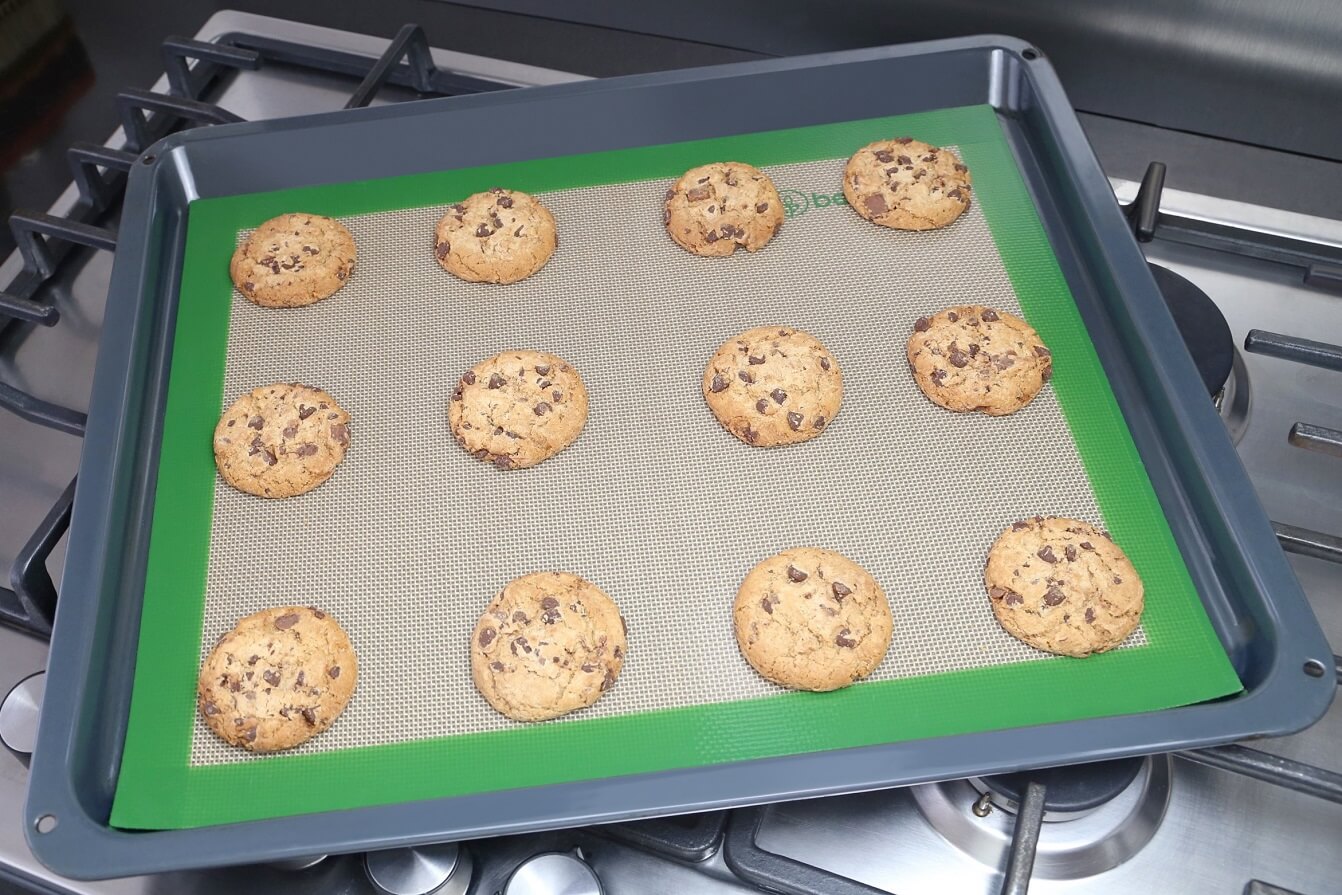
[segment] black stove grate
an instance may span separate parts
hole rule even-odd
[[[386,84],[411,88],[421,97],[459,95],[512,88],[509,84],[459,74],[436,66],[424,31],[415,24],[404,25],[379,58],[374,58],[257,35],[234,33],[215,43],[171,36],[162,45],[169,93],[126,88],[116,96],[126,142],[119,148],[82,143],[70,147],[67,157],[79,199],[65,217],[24,210],[11,215],[10,224],[24,265],[0,293],[0,341],[13,346],[60,322],[59,309],[43,299],[44,288],[81,249],[116,251],[115,221],[129,171],[136,163],[153,161],[143,153],[164,136],[189,128],[242,121],[239,116],[205,99],[214,85],[234,70],[255,70],[267,63],[296,65],[360,79],[345,108],[366,107]],[[7,587],[0,587],[0,621],[42,636],[49,636],[55,612],[56,590],[45,562],[68,527],[75,486],[73,479],[16,558]],[[0,407],[31,423],[83,437],[87,414],[52,402],[0,380]]]

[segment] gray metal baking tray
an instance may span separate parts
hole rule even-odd
[[[1333,681],[1308,675],[1305,664],[1329,656],[1318,627],[1063,93],[1047,61],[1021,40],[987,36],[423,102],[281,121],[224,126],[172,136],[146,151],[130,178],[104,328],[26,816],[30,844],[43,863],[70,877],[104,877],[438,841],[670,814],[1148,753],[1294,731],[1317,720],[1333,697]],[[128,833],[108,823],[126,731],[188,204],[203,198],[641,146],[979,104],[993,106],[1212,623],[1245,688],[1225,700],[1153,712],[386,806],[183,830]]]

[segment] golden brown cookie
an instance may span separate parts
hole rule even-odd
[[[955,306],[915,321],[907,346],[907,357],[918,386],[931,401],[954,412],[980,411],[990,415],[1007,415],[1029,404],[1052,375],[1052,357],[1035,330],[1017,316],[980,305]]]
[[[723,162],[700,166],[687,171],[668,191],[665,198],[664,223],[671,238],[684,249],[700,256],[728,256],[741,246],[751,253],[759,250],[779,231],[784,219],[784,209],[778,193],[771,180],[758,169],[740,162]]]
[[[960,216],[970,205],[972,186],[969,170],[952,151],[905,137],[874,142],[857,151],[845,166],[843,188],[847,203],[863,218],[883,226],[906,230],[928,230],[945,226]]]
[[[472,675],[478,690],[496,711],[519,721],[545,721],[593,704],[616,683],[627,649],[625,624],[615,603],[594,584],[567,572],[536,572],[511,581],[492,600],[473,631],[470,650]]]
[[[309,305],[332,295],[348,281],[355,269],[356,247],[352,235],[339,221],[318,215],[302,214],[285,214],[264,222],[237,247],[231,261],[230,274],[234,284],[246,298],[263,307],[288,308]]]
[[[475,194],[452,206],[437,224],[435,254],[441,267],[465,281],[509,284],[522,280],[540,270],[550,258],[557,245],[556,222],[550,211],[533,196],[517,191],[495,188]]]
[[[839,412],[843,394],[842,374],[837,360],[817,338],[793,327],[774,325],[748,330],[722,344],[703,373],[702,390],[706,403],[726,430],[749,445],[766,447],[798,443],[815,437],[825,430]]]
[[[1144,606],[1143,584],[1131,562],[1108,534],[1086,522],[1065,517],[1035,517],[1014,523],[1001,533],[989,552],[984,577],[992,610],[1005,631],[1029,645],[1048,652],[1077,657],[1106,651],[1118,645],[1137,628]]]
[[[224,413],[216,428],[213,442],[216,465],[223,479],[235,489],[261,497],[280,498],[303,494],[326,482],[344,457],[350,443],[350,416],[325,390],[294,383],[274,383],[240,396]]]
[[[749,663],[766,679],[788,688],[819,691],[840,689],[870,674],[882,662],[892,640],[893,622],[890,606],[880,586],[865,569],[835,551],[802,546],[773,555],[755,566],[742,582],[734,604],[735,632],[739,647]]]
[[[516,350],[500,353],[479,363],[461,377],[449,403],[449,425],[458,443],[474,456],[505,470],[532,467],[562,451],[577,439],[587,420],[588,398],[585,386],[576,369],[555,355],[539,351]]]
[[[198,683],[198,708],[206,726],[226,742],[256,752],[271,752],[291,748],[328,729],[345,709],[357,685],[358,661],[348,636],[332,616],[314,607],[287,606],[264,610],[245,617],[219,640],[201,667]]]

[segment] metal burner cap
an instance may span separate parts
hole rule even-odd
[[[503,895],[603,895],[604,891],[598,878],[590,866],[575,855],[564,853],[549,853],[533,857],[519,866],[509,879],[503,891]]]
[[[19,754],[31,754],[36,744],[39,713],[45,689],[45,672],[39,672],[26,678],[13,687],[0,704],[0,740],[10,749]]]
[[[453,842],[370,852],[363,855],[366,875],[377,891],[395,895],[464,895],[470,885],[473,867],[469,853]]]

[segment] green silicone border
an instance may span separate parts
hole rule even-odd
[[[1201,604],[994,112],[986,105],[908,115],[362,182],[199,200],[191,203],[130,719],[111,822],[119,828],[182,828],[517,788],[1153,710],[1229,695],[1242,688]],[[295,208],[336,217],[450,202],[498,183],[533,193],[677,175],[688,167],[727,157],[772,165],[846,156],[855,146],[896,133],[911,133],[933,144],[956,144],[975,177],[976,195],[1027,317],[1054,351],[1055,388],[1107,523],[1142,575],[1147,587],[1147,646],[1077,661],[1060,659],[859,685],[829,694],[785,693],[753,700],[525,727],[510,730],[200,768],[188,766],[215,474],[209,438],[221,406],[231,295],[226,263],[238,231]]]

